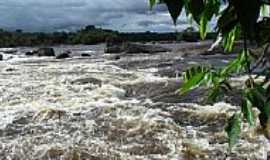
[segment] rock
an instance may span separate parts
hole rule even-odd
[[[3,55],[1,53],[0,55],[0,61],[4,60],[3,59]]]
[[[155,45],[146,44],[132,43],[125,43],[124,45],[124,49],[126,53],[151,53],[168,52],[172,50],[165,48],[161,46]]]
[[[200,40],[200,36],[195,30],[193,27],[189,27],[185,29],[182,34],[182,40],[186,41],[187,42],[198,42]]]
[[[98,79],[90,77],[88,78],[83,78],[77,79],[71,82],[71,84],[76,84],[81,85],[90,83],[95,85],[102,86],[102,81]]]
[[[38,55],[36,56],[55,56],[55,53],[53,48],[42,48],[38,49],[35,53]]]
[[[167,48],[161,46],[155,45],[146,44],[134,43],[129,43],[131,42],[125,43],[120,43],[116,42],[118,43],[109,43],[107,44],[105,49],[105,53],[123,53],[121,52],[130,53],[155,53],[166,52],[170,52],[171,50]]]
[[[115,45],[117,46],[113,46],[107,47],[105,49],[105,53],[122,53],[124,51],[121,46],[119,46]]]
[[[33,56],[37,54],[37,51],[29,51],[24,54],[27,56]]]
[[[82,53],[81,56],[82,57],[91,57],[91,55],[86,53]]]
[[[139,99],[143,99],[145,98],[150,99],[155,102],[177,103],[178,103],[183,101],[183,97],[180,96],[179,93],[175,92],[178,90],[181,83],[176,81],[165,81],[163,82],[141,82],[124,86],[124,88],[126,91],[126,97],[135,97]]]
[[[113,58],[116,60],[120,60],[122,58],[118,55]]]
[[[70,53],[70,51],[66,51],[66,52],[60,54],[56,56],[56,59],[63,59],[71,57],[70,56],[71,51]]]
[[[35,54],[33,52],[29,51],[30,52],[26,52],[25,55],[28,56],[33,56]]]
[[[106,42],[105,53],[122,53],[124,51],[123,44],[123,40],[117,37],[111,37],[107,39]]]

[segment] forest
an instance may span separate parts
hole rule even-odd
[[[164,41],[191,41],[195,42],[200,40],[199,32],[194,30],[192,27],[185,30],[177,33],[173,32],[161,33],[149,32],[151,31],[145,32],[125,32],[127,33],[107,29],[97,28],[93,25],[89,25],[84,28],[79,30],[76,32],[48,32],[50,33],[42,32],[24,32],[19,29],[15,31],[7,31],[0,28],[0,47],[5,47],[28,46],[47,46],[65,44],[75,45],[78,44],[92,45],[106,42],[106,39],[113,38],[121,39],[123,41],[139,42]],[[216,37],[216,33],[209,33],[206,39],[213,39]]]

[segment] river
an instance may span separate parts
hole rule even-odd
[[[235,55],[199,55],[200,49],[192,47],[189,43],[176,45],[169,45],[173,47],[178,46],[173,52],[150,54],[125,54],[121,55],[107,54],[103,52],[104,45],[88,46],[54,46],[57,54],[65,50],[71,50],[73,54],[72,58],[58,60],[54,58],[24,56],[23,53],[34,48],[16,48],[17,52],[12,54],[5,54],[4,61],[0,61],[0,159],[7,160],[112,160],[153,160],[222,159],[252,159],[265,160],[270,148],[269,140],[244,124],[244,131],[239,142],[229,156],[227,138],[224,129],[227,119],[236,111],[240,109],[237,103],[233,105],[224,102],[220,102],[212,105],[205,105],[200,98],[205,94],[205,90],[197,90],[185,96],[181,96],[176,92],[181,84],[180,73],[189,66],[195,64],[211,64],[218,66],[228,63]],[[81,57],[80,53],[89,53],[90,57]],[[186,56],[186,52],[192,53],[192,56]]]

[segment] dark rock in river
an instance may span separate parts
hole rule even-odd
[[[82,57],[91,57],[91,55],[86,53],[82,53],[81,56]]]
[[[39,56],[55,56],[55,53],[53,48],[41,48],[36,51],[38,57]]]
[[[184,33],[182,39],[187,42],[198,42],[200,39],[201,38],[197,35],[193,33],[194,34],[190,33]]]
[[[120,53],[124,51],[121,45],[117,46],[119,45],[114,45],[116,46],[106,46],[105,51],[103,52],[108,53]]]
[[[116,60],[120,60],[121,59],[120,55],[118,55],[113,58]]]
[[[65,51],[67,52],[64,52],[56,56],[56,59],[62,59],[69,58],[71,53],[70,51]]]
[[[124,45],[124,49],[126,53],[153,53],[168,52],[172,50],[165,48],[161,46],[155,45],[146,44],[132,43],[125,43]]]
[[[123,43],[110,43],[112,44],[108,43],[107,42],[105,49],[105,51],[103,52],[108,53],[120,53],[124,52]]]
[[[98,79],[91,77],[87,78],[83,78],[77,79],[71,82],[71,84],[74,84],[81,85],[90,83],[95,85],[102,86],[102,81]]]
[[[38,51],[29,51],[24,54],[27,56],[32,56],[38,53],[36,52]]]
[[[123,40],[119,38],[116,37],[112,38],[113,37],[106,39],[106,46],[104,52],[107,53],[120,53],[124,51],[123,44]]]
[[[195,103],[200,102],[202,101],[198,98],[200,94],[201,95],[202,95],[202,91],[191,92],[188,94],[184,96],[183,95],[181,96],[177,90],[178,90],[181,85],[181,82],[176,80],[169,80],[171,81],[163,82],[142,82],[140,83],[127,85],[122,88],[126,90],[126,97],[135,97],[139,99],[150,99],[154,102],[175,103],[180,103],[184,102]]]
[[[166,52],[170,52],[171,50],[167,48],[161,46],[155,45],[145,44],[135,43],[131,43],[127,42],[129,43],[107,43],[105,50],[105,53],[123,53],[121,52],[130,53],[155,53]]]
[[[3,59],[3,55],[1,53],[0,55],[0,61],[4,60]]]

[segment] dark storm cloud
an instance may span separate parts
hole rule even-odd
[[[6,0],[1,2],[0,3],[0,27],[7,29],[17,29],[19,28],[28,31],[46,31],[69,30],[75,30],[87,25],[96,25],[100,27],[113,29],[127,32],[130,31],[169,31],[174,30],[170,17],[166,11],[166,7],[161,5],[162,6],[155,7],[154,11],[149,11],[148,0]]]

